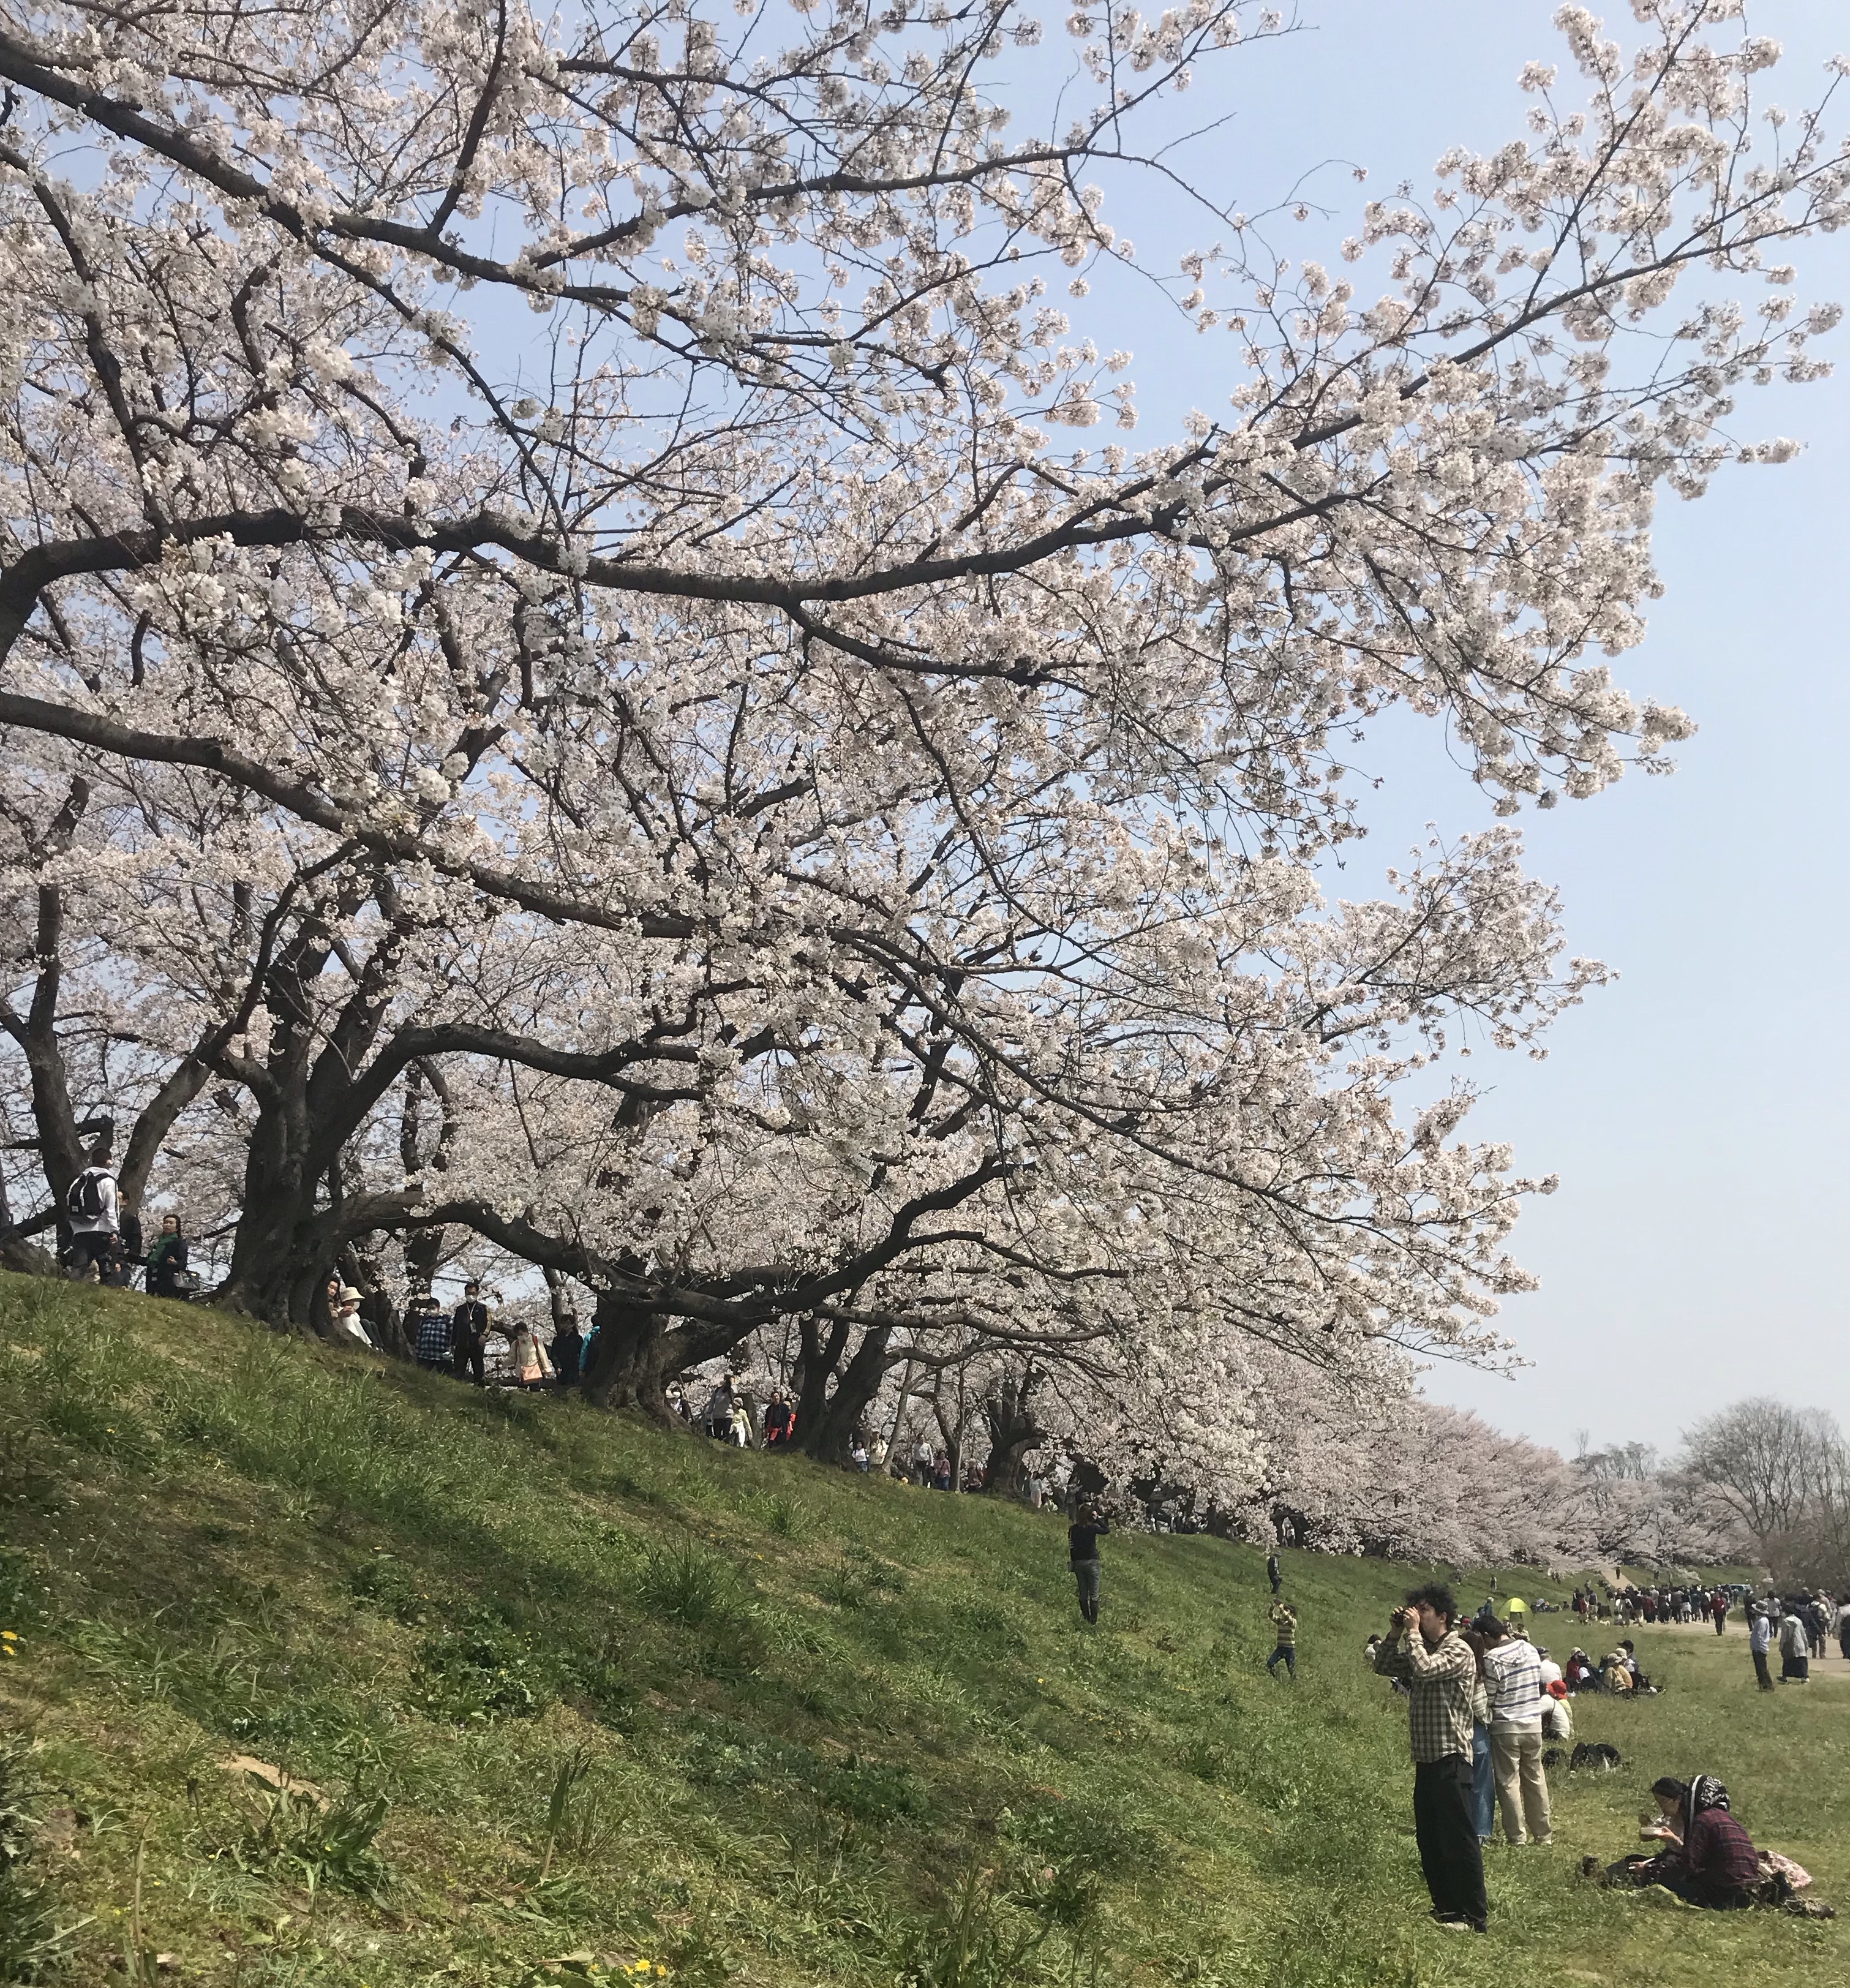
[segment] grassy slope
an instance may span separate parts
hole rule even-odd
[[[76,1935],[73,1978],[90,1983],[130,1942],[139,1848],[143,1944],[177,1956],[186,1982],[514,1988],[655,1960],[679,1983],[1128,1983],[1405,1984],[1500,1979],[1518,1946],[1538,1978],[1649,1983],[1748,1960],[1763,1988],[1829,1964],[1837,1929],[1776,1915],[1702,1915],[1595,1892],[1574,1876],[1582,1851],[1618,1854],[1655,1773],[1719,1771],[1754,1831],[1814,1868],[1823,1895],[1850,1899],[1850,1684],[1756,1697],[1741,1633],[1640,1632],[1641,1653],[1672,1689],[1636,1707],[1582,1702],[1580,1736],[1615,1740],[1628,1770],[1561,1790],[1554,1852],[1494,1853],[1493,1939],[1449,1942],[1426,1928],[1410,1831],[1403,1715],[1358,1655],[1408,1569],[1288,1556],[1304,1658],[1295,1689],[1264,1675],[1266,1588],[1258,1555],[1208,1538],[1109,1541],[1101,1633],[1077,1621],[1056,1520],[710,1446],[558,1403],[502,1400],[288,1342],[208,1314],[10,1278],[0,1284],[0,1623],[25,1639],[0,1670],[0,1720],[36,1743],[22,1768],[52,1827],[38,1859]],[[280,1764],[357,1810],[383,1797],[383,1889],[367,1854],[299,1816],[263,1822],[255,1789],[219,1765],[238,1753]],[[579,1751],[587,1771],[549,1831],[558,1767]],[[1053,1929],[1012,1970],[1010,1949]]]

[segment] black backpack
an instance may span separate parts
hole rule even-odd
[[[73,1182],[66,1194],[66,1212],[72,1219],[78,1221],[95,1221],[103,1215],[104,1206],[100,1185],[103,1177],[97,1169],[86,1169]]]

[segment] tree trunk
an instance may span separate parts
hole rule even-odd
[[[868,1329],[837,1381],[833,1395],[810,1406],[808,1397],[807,1366],[805,1398],[800,1411],[796,1447],[819,1461],[847,1466],[853,1440],[880,1388],[888,1364],[887,1352],[891,1327]]]
[[[982,1402],[982,1412],[989,1435],[990,1453],[986,1471],[986,1488],[1000,1495],[1015,1495],[1023,1489],[1024,1456],[1047,1441],[1047,1432],[1039,1427],[1033,1414],[1032,1396],[1041,1378],[1030,1364],[1016,1375],[1005,1374]]]
[[[670,1324],[668,1316],[640,1308],[625,1297],[600,1290],[594,1313],[594,1347],[583,1374],[583,1391],[588,1399],[601,1407],[635,1407],[658,1422],[678,1428],[684,1425],[668,1405],[668,1383],[682,1371],[732,1350],[739,1336],[731,1325]]]

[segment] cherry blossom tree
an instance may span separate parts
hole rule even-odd
[[[1563,956],[1557,908],[1507,830],[1435,844],[1375,901],[1326,903],[1318,864],[1362,827],[1340,749],[1393,703],[1446,722],[1501,812],[1588,795],[1688,734],[1684,715],[1618,688],[1608,664],[1640,637],[1656,492],[1696,495],[1724,462],[1790,454],[1730,434],[1744,386],[1814,377],[1834,307],[1795,303],[1787,245],[1850,215],[1850,169],[1816,110],[1760,123],[1756,79],[1777,56],[1725,0],[1639,0],[1629,56],[1576,7],[1559,16],[1578,84],[1531,65],[1530,136],[1362,210],[1344,276],[1281,259],[1240,214],[1183,267],[1213,408],[1155,444],[1070,445],[1104,419],[1136,428],[1126,355],[1101,353],[1060,306],[1133,257],[1087,174],[1128,170],[1196,69],[1280,28],[1241,0],[1070,17],[1092,106],[1043,137],[1013,136],[985,79],[1040,29],[1014,5],[803,5],[732,16],[596,3],[546,20],[512,7],[135,10],[55,0],[0,26],[0,397],[7,428],[0,658],[10,824],[0,887],[22,911],[6,1016],[54,1202],[77,1154],[73,1055],[147,1167],[174,1141],[213,1149],[232,1249],[222,1296],[279,1324],[313,1324],[320,1278],[389,1233],[433,1263],[453,1233],[596,1293],[594,1395],[657,1408],[676,1368],[796,1334],[809,1439],[830,1453],[907,1373],[998,1405],[1029,1371],[1071,1428],[1232,1487],[1257,1466],[1263,1390],[1297,1370],[1392,1403],[1394,1348],[1494,1357],[1497,1301],[1528,1283],[1505,1247],[1524,1182],[1501,1146],[1462,1141],[1470,1086],[1395,1117],[1463,1037],[1530,1048],[1603,970]]]

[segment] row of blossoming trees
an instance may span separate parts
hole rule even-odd
[[[1616,687],[1603,661],[1639,638],[1656,492],[1696,495],[1726,461],[1790,453],[1730,434],[1743,386],[1821,373],[1807,345],[1836,313],[1794,306],[1787,244],[1850,216],[1850,172],[1817,114],[1762,117],[1750,83],[1777,56],[1718,0],[1637,0],[1633,49],[1564,9],[1572,83],[1532,64],[1528,134],[1487,157],[1448,154],[1432,197],[1368,202],[1342,278],[1279,258],[1241,216],[1185,266],[1204,415],[1143,446],[1083,434],[1137,425],[1131,387],[1054,300],[1131,259],[1088,173],[1125,174],[1193,72],[1282,30],[1242,0],[1072,15],[1084,112],[1041,137],[1015,133],[985,79],[1040,39],[1013,0],[809,0],[707,11],[687,0],[587,0],[546,19],[509,0],[232,9],[51,0],[0,22],[0,370],[6,499],[0,597],[11,1236],[54,1208],[107,1117],[124,1186],[225,1238],[224,1303],[315,1330],[326,1273],[377,1281],[388,1246],[425,1270],[461,1251],[594,1294],[594,1396],[659,1409],[668,1378],[697,1362],[780,1349],[800,1381],[803,1442],[827,1456],[898,1392],[981,1404],[1005,1463],[1042,1430],[1240,1503],[1291,1466],[1321,1498],[1306,1433],[1395,1426],[1413,1354],[1495,1359],[1497,1301],[1529,1282],[1505,1250],[1524,1182],[1503,1147],[1463,1138],[1471,1088],[1435,1071],[1463,1046],[1530,1046],[1603,970],[1564,957],[1555,905],[1507,827],[1432,845],[1371,901],[1327,902],[1319,867],[1362,827],[1341,754],[1363,721],[1400,704],[1446,727],[1501,813],[1591,794],[1689,729]]]

